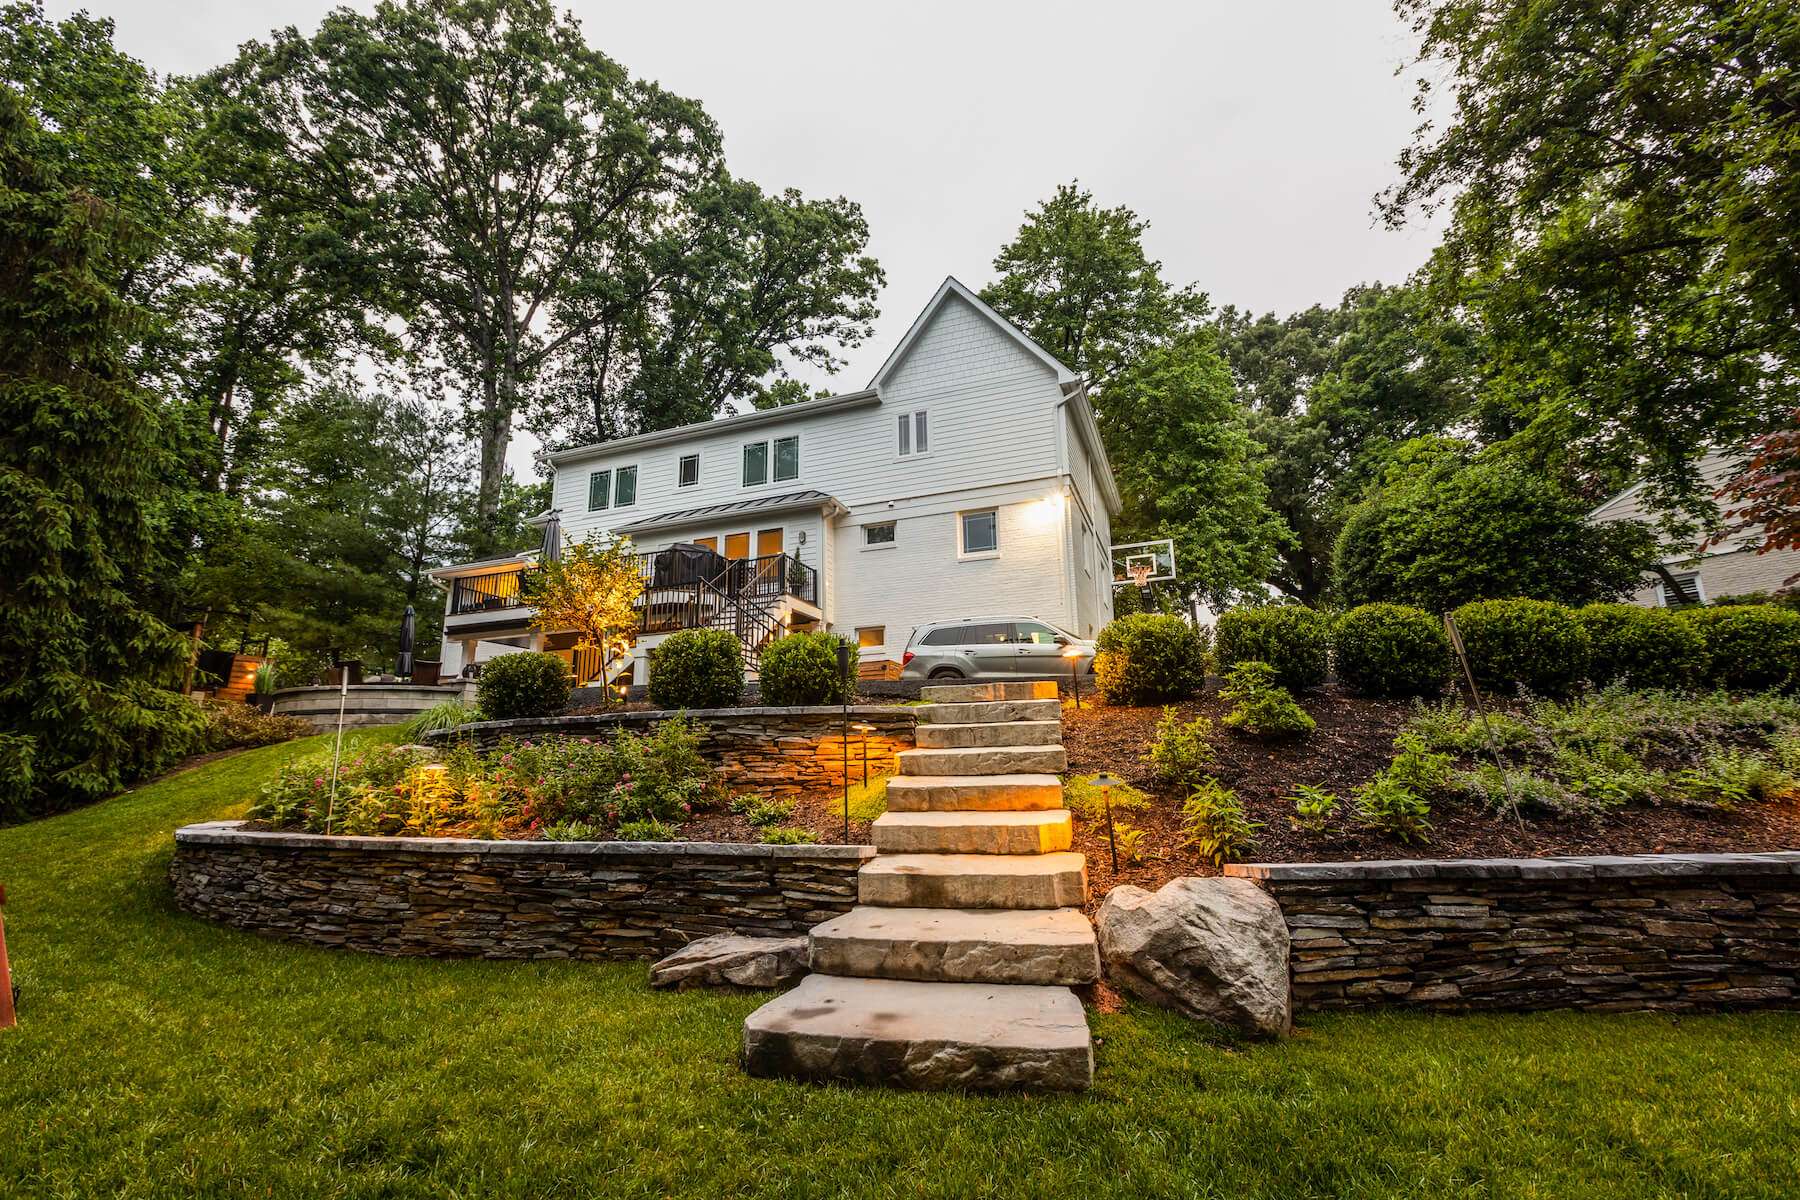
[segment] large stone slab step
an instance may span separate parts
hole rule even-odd
[[[1037,746],[964,747],[952,748],[923,748],[901,751],[896,755],[901,775],[930,776],[964,776],[1030,774],[1060,774],[1067,769],[1066,751],[1059,745]]]
[[[921,688],[921,698],[927,702],[944,703],[1039,700],[1053,700],[1058,698],[1058,686],[1054,681],[1036,682],[999,682],[946,685],[928,685]]]
[[[889,778],[886,790],[886,804],[888,812],[976,812],[1041,810],[1060,809],[1063,805],[1063,792],[1061,780],[1054,774],[1002,774],[970,777],[956,776],[905,775]]]
[[[873,822],[873,842],[879,853],[990,854],[1018,855],[1047,853],[1068,850],[1072,841],[1072,822],[1067,809],[1013,812],[886,812]]]
[[[1028,720],[1037,721],[1060,720],[1062,703],[1057,700],[1022,700],[1018,701],[991,701],[960,703],[934,703],[917,706],[915,710],[919,724],[941,724],[984,723]]]
[[[858,874],[859,903],[896,907],[1016,909],[1079,907],[1086,901],[1085,857],[1079,853],[1065,851],[1032,855],[918,854],[879,855],[864,866]]]
[[[1062,741],[1062,726],[1060,720],[956,724],[920,724],[915,729],[915,744],[920,748],[995,747],[1060,745]]]
[[[1082,985],[1098,980],[1100,968],[1098,945],[1092,924],[1078,908],[1009,911],[861,906],[812,929],[808,962],[813,971],[837,975],[931,981],[1055,985]]]
[[[1067,988],[884,980],[813,974],[745,1019],[742,1062],[750,1075],[868,1083],[916,1089],[1079,1090],[1091,1084],[1093,1065],[1091,1041],[1079,1000]]]

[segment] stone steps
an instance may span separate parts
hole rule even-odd
[[[989,747],[923,748],[901,751],[896,755],[901,775],[941,776],[948,775],[1060,774],[1067,769],[1067,754],[1061,745],[1041,746],[1007,746]]]
[[[886,804],[889,812],[927,812],[1022,811],[1060,809],[1063,805],[1062,783],[1057,776],[1050,774],[1001,774],[972,777],[954,776],[906,775],[889,778],[886,791]]]
[[[743,1063],[749,1074],[816,1080],[847,1080],[916,1089],[1079,1090],[1091,1085],[1093,1065],[1091,1042],[1080,1001],[1065,987],[904,981],[812,974],[792,990],[760,1008],[745,1021]]]
[[[951,724],[947,723],[918,725],[915,730],[915,746],[927,749],[985,747],[991,748],[1060,745],[1062,740],[1061,721],[1013,721],[1008,722]]]
[[[982,723],[1012,721],[1060,721],[1061,703],[1056,700],[1020,700],[1016,701],[989,701],[958,703],[934,703],[917,706],[915,710],[919,724]]]
[[[921,688],[921,699],[931,703],[965,703],[1007,701],[1054,700],[1058,699],[1058,685],[1054,682],[996,682],[992,683],[945,685],[928,685]]]
[[[1009,911],[861,906],[815,928],[811,933],[810,964],[812,971],[835,975],[927,981],[1073,986],[1091,983],[1099,978],[1100,961],[1094,927],[1078,908]]]
[[[1086,899],[1085,857],[1078,853],[1069,851],[1029,855],[932,854],[879,854],[858,873],[858,903],[896,907],[1005,909],[1040,909],[1083,906]]]
[[[1014,812],[886,812],[872,824],[874,846],[881,854],[964,854],[1029,855],[1069,850],[1072,839],[1072,823],[1067,809]]]

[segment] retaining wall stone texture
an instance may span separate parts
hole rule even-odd
[[[688,711],[684,714],[700,736],[700,751],[716,768],[724,785],[734,791],[756,791],[781,798],[841,790],[845,758],[843,709],[819,707],[753,707]],[[473,738],[484,750],[507,738],[611,738],[624,728],[643,733],[678,714],[665,711],[634,711],[473,723],[426,736],[433,745],[458,737]],[[849,722],[875,726],[866,738],[869,777],[898,773],[897,752],[913,748],[916,715],[910,707],[898,705],[850,706]],[[863,777],[864,735],[853,731],[848,742],[848,765],[853,783]]]
[[[179,829],[170,875],[177,904],[187,912],[239,928],[294,941],[394,955],[609,959],[659,957],[697,938],[718,933],[796,936],[854,906],[857,871],[875,851],[867,846],[773,846],[700,843],[559,843],[321,836],[244,830],[241,822],[215,822]]]
[[[1252,878],[1278,899],[1292,939],[1291,976],[1296,1010],[1396,1005],[1446,1010],[1551,1009],[1692,1011],[1800,1005],[1800,852],[1310,864],[1233,864],[1225,873]]]

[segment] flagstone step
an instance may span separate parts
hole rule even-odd
[[[938,748],[920,748],[902,751],[896,755],[901,775],[928,776],[965,776],[1031,774],[1060,774],[1067,769],[1066,751],[1061,745]]]
[[[916,706],[917,721],[921,724],[944,724],[977,723],[1028,720],[1060,720],[1061,704],[1059,700],[1018,700],[1014,701],[987,701],[960,703],[933,703]]]
[[[810,969],[835,975],[931,981],[1081,986],[1099,979],[1100,965],[1095,930],[1079,908],[1004,911],[960,909],[860,906],[811,930]]]
[[[1045,810],[1060,809],[1063,805],[1062,783],[1055,774],[1000,774],[973,777],[957,776],[906,775],[891,777],[886,785],[886,807],[889,812],[977,812]]]
[[[899,907],[1013,909],[1044,909],[1084,905],[1086,898],[1085,857],[1079,853],[1069,851],[1029,855],[934,854],[879,854],[858,872],[859,903]]]
[[[921,699],[935,703],[958,703],[1004,701],[1053,700],[1058,699],[1058,686],[1054,681],[1037,682],[1001,682],[946,685],[927,685],[921,688]]]
[[[1077,1090],[1090,1086],[1093,1068],[1092,1045],[1080,1001],[1065,987],[902,981],[815,974],[749,1015],[743,1029],[743,1064],[755,1076],[862,1082],[917,1089],[1018,1089]]]
[[[915,744],[920,748],[998,747],[1060,745],[1062,740],[1062,726],[1059,720],[1044,721],[1014,721],[987,723],[949,724],[922,724],[915,727]]]
[[[1027,855],[1069,850],[1072,839],[1071,814],[1065,809],[1038,811],[1008,812],[886,812],[872,823],[874,844],[879,854],[913,853]]]

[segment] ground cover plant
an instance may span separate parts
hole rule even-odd
[[[381,958],[266,940],[188,917],[171,907],[166,876],[174,827],[239,816],[261,780],[330,743],[320,738],[238,754],[66,815],[0,831],[9,948],[22,988],[19,1028],[0,1034],[0,1111],[7,1114],[0,1194],[18,1196],[516,1198],[552,1195],[733,1197],[1149,1195],[1447,1195],[1476,1190],[1563,1200],[1681,1195],[1773,1199],[1791,1192],[1791,1148],[1800,1134],[1800,1013],[1686,1017],[1567,1014],[1446,1018],[1398,1013],[1302,1017],[1303,1035],[1277,1044],[1244,1044],[1147,1006],[1094,1012],[1096,1087],[1084,1096],[980,1098],[752,1080],[736,1068],[739,1028],[761,995],[651,991],[643,964]]]

